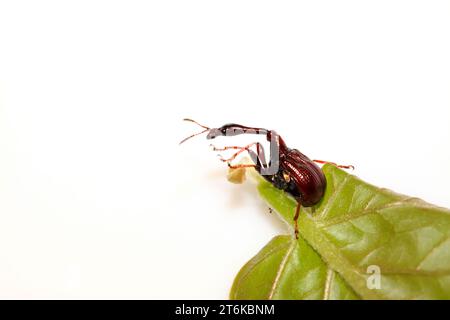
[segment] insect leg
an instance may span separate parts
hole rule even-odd
[[[261,170],[261,168],[266,168],[267,164],[266,163],[263,146],[258,142],[256,142],[244,147],[236,147],[241,150],[239,152],[247,151],[251,158],[254,164],[250,164],[232,165],[231,166],[230,161],[227,161],[229,167],[234,169],[237,168],[248,167],[252,167],[256,169],[259,173]],[[256,152],[249,148],[254,145],[256,145],[257,150],[256,151]],[[232,150],[235,147],[231,147]],[[235,156],[231,157],[235,159]]]
[[[324,164],[331,164],[337,166],[339,168],[350,169],[354,170],[355,169],[353,165],[339,165],[333,162],[332,162],[321,160],[313,159],[315,160],[311,160],[317,163]]]
[[[213,151],[224,151],[232,149],[241,149],[246,147],[236,146],[226,146],[222,148],[218,148],[211,144],[210,146],[211,146]]]
[[[242,164],[232,165],[228,163],[228,167],[232,169],[247,168],[256,168],[257,166],[258,165],[252,164]]]
[[[299,234],[298,227],[298,221],[300,210],[301,205],[299,201],[297,204],[296,211],[294,218],[294,230],[296,239],[298,239],[298,232]]]
[[[263,146],[259,143],[255,143],[257,148],[257,152],[255,153],[253,150],[249,149],[247,151],[249,154],[252,160],[256,165],[256,169],[260,172],[261,168],[266,168],[267,166],[267,164],[265,158],[264,150]]]
[[[216,151],[223,151],[233,149],[241,149],[238,151],[229,158],[227,159],[221,158],[221,161],[226,162],[230,162],[235,159],[238,155],[245,151],[248,151],[251,146],[259,144],[256,142],[249,144],[248,145],[244,147],[228,146],[230,147],[218,148],[214,147],[213,150]]]

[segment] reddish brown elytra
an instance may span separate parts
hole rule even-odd
[[[229,146],[222,148],[214,148],[215,151],[223,151],[233,149],[237,150],[235,154],[229,158],[221,160],[227,163],[229,167],[235,169],[239,168],[252,167],[269,182],[277,188],[282,190],[293,196],[297,202],[296,212],[293,218],[295,227],[295,235],[298,239],[298,219],[301,206],[308,207],[315,205],[320,201],[324,194],[326,186],[326,179],[324,173],[316,163],[330,163],[342,168],[354,168],[350,165],[337,165],[334,163],[321,160],[312,160],[296,149],[292,149],[287,147],[284,141],[275,131],[262,128],[248,127],[237,124],[226,124],[217,128],[212,128],[202,125],[191,119],[185,119],[183,120],[193,122],[205,129],[198,133],[192,135],[182,140],[180,144],[195,136],[208,132],[207,139],[214,139],[220,136],[234,136],[242,134],[256,134],[265,135],[266,139],[270,142],[270,158],[268,163],[265,159],[264,147],[258,142],[255,142],[243,147],[235,146]],[[238,155],[245,151],[249,154],[254,164],[244,164],[232,165],[231,161],[235,159]],[[256,147],[256,153],[252,148]]]

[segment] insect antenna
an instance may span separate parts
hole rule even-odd
[[[191,135],[187,137],[181,141],[180,140],[180,145],[186,141],[198,135],[200,135],[204,133],[209,131],[210,129],[210,128],[199,123],[194,120],[187,118],[186,118],[182,120],[185,121],[192,122],[205,129],[205,130],[202,131]]]

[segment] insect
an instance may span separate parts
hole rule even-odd
[[[253,127],[249,127],[237,124],[226,124],[217,128],[212,128],[202,125],[191,119],[183,119],[186,121],[192,122],[198,125],[204,129],[203,131],[196,133],[182,140],[180,144],[200,134],[207,133],[207,139],[214,139],[220,136],[234,136],[242,134],[254,134],[265,135],[266,140],[270,142],[270,160],[266,162],[264,149],[261,143],[255,142],[242,147],[238,146],[228,146],[221,148],[212,147],[214,151],[238,150],[228,159],[221,158],[222,161],[227,163],[229,167],[233,169],[244,168],[253,168],[263,177],[275,187],[286,192],[295,198],[297,202],[296,210],[293,218],[295,237],[298,238],[298,219],[301,206],[308,207],[313,206],[321,200],[324,194],[326,186],[326,178],[322,170],[316,163],[324,164],[329,163],[345,169],[355,168],[351,165],[338,165],[332,162],[320,160],[312,160],[298,150],[289,148],[279,134],[273,130]],[[247,152],[252,160],[253,164],[240,164],[234,165],[230,163],[242,152]]]

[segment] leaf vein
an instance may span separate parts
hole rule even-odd
[[[323,300],[329,300],[330,295],[331,291],[332,282],[334,279],[334,271],[330,268],[328,268],[327,272],[326,279],[324,287],[324,293]]]
[[[295,247],[296,243],[297,242],[293,241],[292,242],[281,262],[276,276],[271,288],[269,292],[268,299],[272,299],[282,275],[283,272],[286,266],[290,256],[292,252]]]
[[[334,190],[332,195],[328,200],[328,202],[320,215],[321,216],[316,217],[319,219],[322,218],[328,214],[332,207],[335,201],[337,196],[343,188],[348,181],[351,176],[349,175],[347,175],[341,183],[337,185],[336,189]]]
[[[416,270],[419,270],[422,266],[422,265],[427,259],[429,257],[440,247],[447,242],[450,238],[447,238],[445,237],[440,241],[431,249],[430,250],[425,256],[418,264],[416,268]]]
[[[398,201],[392,202],[376,208],[372,208],[365,210],[357,211],[353,213],[348,213],[345,215],[335,218],[331,220],[327,223],[320,222],[316,223],[322,227],[327,227],[335,225],[355,219],[366,215],[375,214],[379,213],[379,211],[397,207],[398,206],[402,206],[404,205],[404,203],[407,200],[403,199]],[[415,207],[419,207],[421,206],[417,206]],[[424,209],[427,207],[423,207]],[[414,198],[409,198],[412,199]]]

